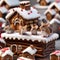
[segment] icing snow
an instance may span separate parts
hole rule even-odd
[[[10,6],[18,6],[20,4],[19,1],[20,0],[1,0],[0,2],[0,6],[3,2],[5,2]]]
[[[51,24],[55,23],[56,22],[60,24],[60,21],[57,19],[55,18],[51,20],[50,23]]]
[[[4,48],[0,50],[0,56],[3,57],[7,55],[13,56],[13,52],[11,51],[9,47],[5,48]]]
[[[54,55],[60,56],[60,50],[58,50],[54,51],[54,52],[49,55],[51,55],[56,54]]]
[[[0,7],[0,12],[5,13],[9,12],[8,11],[5,7]]]
[[[41,32],[38,32],[38,35],[31,35],[31,32],[26,32],[30,35],[20,35],[19,33],[15,33],[11,34],[3,33],[1,35],[2,39],[4,36],[6,40],[7,38],[12,39],[10,38],[16,39],[17,37],[18,40],[23,39],[21,40],[27,39],[27,41],[32,40],[33,43],[36,39],[38,42],[44,41],[42,42],[46,41],[46,43],[47,43],[58,38],[60,36],[56,33],[52,33],[49,37],[45,37],[41,36]]]
[[[17,11],[23,18],[29,20],[27,19],[32,19],[40,17],[40,14],[38,14],[38,11],[32,7],[31,6],[30,10],[27,10],[19,8],[15,8],[13,9],[15,10],[7,14],[6,18],[9,18],[14,12],[15,11]]]
[[[32,55],[36,53],[38,51],[35,49],[31,49],[33,48],[30,47],[26,48],[23,52],[22,50],[23,53],[27,52]]]
[[[16,60],[33,60],[28,58],[22,57],[20,57]]]
[[[23,4],[30,3],[30,1],[20,1],[20,4]]]
[[[0,18],[0,22],[3,22],[1,23],[6,22],[4,18]]]
[[[52,14],[53,15],[57,14],[56,13],[56,11],[52,9],[47,9],[49,10],[46,10],[44,14],[47,14],[48,12]]]
[[[34,5],[35,8],[47,9],[49,7],[47,6],[42,6],[39,4]]]
[[[0,42],[5,44],[7,43],[3,40],[5,39],[0,38]]]
[[[48,3],[52,1],[50,0],[44,0]],[[37,2],[40,2],[40,0],[37,0]]]
[[[51,9],[53,6],[57,6],[55,7],[58,8],[60,11],[60,1],[59,3],[55,2],[54,2],[47,8]]]

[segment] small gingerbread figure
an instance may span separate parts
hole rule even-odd
[[[34,25],[31,25],[31,31],[32,35],[37,35],[37,31],[38,27],[36,24],[32,24]]]

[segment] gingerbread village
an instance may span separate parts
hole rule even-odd
[[[55,42],[60,36],[60,0],[57,0],[53,2],[54,1],[48,0],[39,0],[35,1],[39,4],[37,5],[34,5],[32,6],[30,1],[26,1],[14,0],[0,0],[0,60],[37,60],[36,57],[43,58],[49,56],[49,59],[52,60],[60,60],[60,50],[56,50],[55,52]],[[41,15],[37,8],[38,6],[39,5],[40,8],[38,9],[44,8],[42,9],[46,9],[43,16]],[[14,57],[17,56],[16,58]]]

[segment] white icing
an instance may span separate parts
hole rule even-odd
[[[56,11],[52,9],[51,10],[49,9],[47,10],[46,10],[44,14],[47,14],[49,12],[51,15],[55,15],[56,13]]]
[[[2,22],[2,23],[7,21],[3,18],[0,18],[0,22]]]
[[[60,56],[60,50],[57,50],[53,52],[49,55],[51,55],[56,54],[54,55]]]
[[[44,0],[48,3],[52,1],[50,0]],[[40,2],[40,0],[37,0],[37,2]]]
[[[49,7],[49,9],[53,7],[53,6],[57,6],[55,7],[58,8],[60,11],[60,1],[59,3],[55,2],[53,2]]]
[[[39,4],[35,4],[34,7],[36,8],[47,9],[49,7],[47,6],[42,6]]]
[[[3,14],[8,12],[8,10],[3,6],[4,7],[0,7],[0,12],[4,13]]]
[[[20,1],[20,4],[23,4],[30,3],[30,1]]]
[[[57,19],[55,18],[51,20],[50,23],[51,24],[55,23],[56,22],[60,24],[60,21]]]
[[[22,57],[20,57],[16,60],[22,60],[20,59],[27,60],[33,60],[28,58]]]
[[[34,48],[33,50],[31,47],[29,47],[22,51],[23,53],[27,52],[32,55],[33,55],[38,51]]]
[[[0,5],[4,2],[2,1],[6,2],[9,6],[18,6],[20,4],[19,1],[20,0],[1,0]]]
[[[7,55],[13,56],[13,52],[11,51],[9,47],[6,47],[9,49],[4,52],[3,52],[1,48],[0,52],[0,56],[3,57]],[[5,49],[4,47],[3,49]]]
[[[29,20],[27,19],[32,19],[40,17],[40,14],[38,14],[38,11],[32,7],[31,7],[29,11],[28,9],[28,11],[24,9],[23,10],[24,11],[20,11],[22,10],[21,8],[15,8],[13,9],[15,10],[7,14],[6,18],[9,18],[14,12],[14,11],[18,11],[16,12],[19,13],[23,18]],[[31,12],[32,12],[32,13],[31,14]]]
[[[31,35],[30,36],[31,32],[26,32],[30,35],[20,35],[19,33],[15,33],[11,34],[3,33],[1,35],[2,39],[4,37],[7,39],[8,38],[12,39],[10,38],[16,39],[14,38],[25,40],[23,39],[27,39],[27,41],[32,40],[33,41],[37,40],[38,42],[43,41],[44,42],[45,40],[47,44],[48,42],[56,39],[60,36],[56,33],[52,33],[49,37],[43,37],[41,36],[41,32],[38,32],[39,35]]]
[[[6,19],[7,19],[15,12],[12,11],[6,15]]]
[[[0,38],[0,42],[5,44],[7,43],[3,40],[5,39]]]

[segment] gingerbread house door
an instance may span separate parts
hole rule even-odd
[[[3,60],[13,60],[12,56],[8,55],[7,54],[4,58],[3,56]]]
[[[12,52],[16,53],[17,51],[17,45],[13,44],[12,46],[11,44],[11,48]]]

